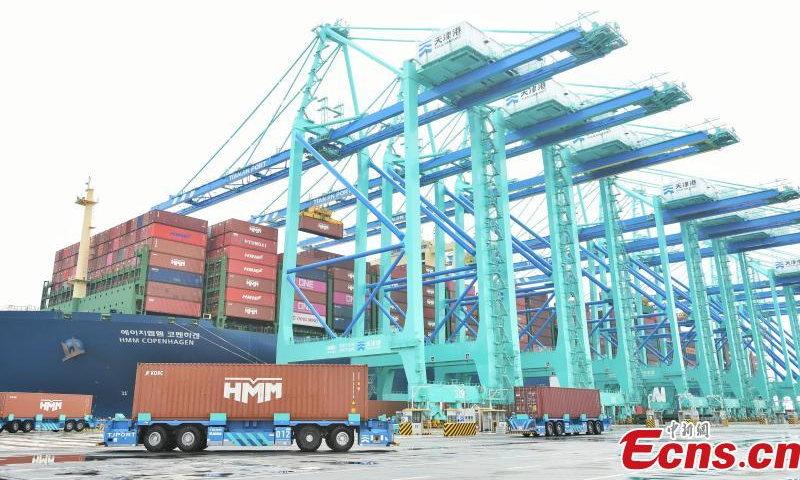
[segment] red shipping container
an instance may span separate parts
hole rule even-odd
[[[226,279],[226,285],[229,287],[256,291],[268,293],[276,293],[276,281],[254,277],[229,273]]]
[[[327,296],[325,293],[321,293],[312,291],[302,290],[303,294],[305,295],[309,302],[313,303],[326,304],[327,302]],[[301,297],[295,291],[295,301],[302,301]]]
[[[132,234],[134,239],[131,243],[153,237],[199,246],[206,247],[207,243],[207,234],[162,224],[154,223],[135,232]]]
[[[334,239],[339,239],[343,238],[344,232],[344,228],[342,223],[327,221],[307,216],[301,214],[299,218],[298,230],[300,231]]]
[[[262,292],[232,288],[227,288],[225,292],[226,301],[237,303],[242,303],[252,305],[256,305],[268,307],[275,307],[276,298],[275,295]]]
[[[148,313],[156,313],[169,314],[186,317],[195,318],[200,317],[201,309],[201,303],[159,297],[145,296],[145,311]]]
[[[228,272],[230,273],[266,279],[274,281],[277,277],[277,269],[274,267],[270,267],[262,265],[256,265],[244,262],[233,260],[228,261]]]
[[[139,413],[149,413],[154,420],[183,419],[207,420],[212,412],[226,413],[228,420],[272,420],[275,413],[289,413],[293,420],[346,420],[349,413],[357,413],[367,419],[367,365],[211,364],[152,364],[140,363],[137,368],[132,417],[136,418]]]
[[[327,293],[327,286],[325,282],[316,280],[295,277],[295,284],[302,290],[306,290],[321,293]]]
[[[146,285],[146,295],[148,296],[180,300],[198,303],[202,302],[202,289],[178,285],[149,281]]]
[[[330,266],[329,269],[331,276],[335,279],[347,281],[352,282],[354,279],[354,273],[353,269],[350,269],[339,267]]]
[[[210,239],[208,249],[215,250],[227,246],[236,246],[269,253],[277,253],[277,242],[257,237],[232,232],[220,236],[216,236]]]
[[[271,307],[256,306],[231,302],[226,302],[224,310],[225,315],[230,317],[266,321],[275,321],[275,308]]]
[[[92,414],[92,395],[45,393],[11,392],[0,392],[0,418],[5,418],[12,414],[17,418],[34,418],[38,415],[42,415],[44,419],[57,419],[60,415],[64,415],[68,418],[81,418]]]
[[[205,247],[167,240],[160,238],[150,238],[140,242],[142,246],[147,245],[151,251],[181,256],[201,260],[205,260],[206,256],[206,252]]]
[[[195,259],[156,252],[151,252],[149,256],[149,265],[155,267],[164,268],[191,273],[202,274],[205,268],[205,263],[201,260]]]
[[[236,219],[228,219],[228,220],[215,224],[211,226],[211,235],[216,236],[231,232],[249,235],[277,242],[278,236],[278,232],[276,229]]]
[[[295,301],[293,311],[298,313],[313,314],[310,308],[304,302],[300,301]],[[312,305],[316,311],[320,316],[324,318],[327,314],[327,310],[325,304],[320,304],[312,303]]]
[[[335,292],[350,293],[354,293],[354,286],[353,281],[344,280],[338,279],[333,279],[333,289]]]
[[[599,390],[591,389],[569,388],[542,386],[528,386],[526,387],[515,387],[515,413],[528,415],[539,418],[546,414],[552,419],[560,419],[565,414],[569,414],[570,418],[579,418],[582,413],[588,417],[593,418],[599,417],[602,411],[600,401]]]
[[[208,258],[217,258],[225,254],[229,259],[260,264],[273,267],[277,266],[277,254],[251,250],[239,247],[228,246],[212,250],[208,254]]]
[[[208,230],[208,221],[166,211],[158,210],[152,210],[140,216],[143,220],[139,224],[139,217],[131,220],[122,225],[128,225],[128,231],[133,231],[137,225],[140,227],[155,223],[163,224],[194,231],[200,232],[205,234]]]

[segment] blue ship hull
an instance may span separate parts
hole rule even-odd
[[[94,396],[94,417],[110,417],[117,413],[131,414],[136,364],[148,362],[183,363],[275,363],[276,337],[270,334],[215,328],[211,322],[181,319],[171,322],[160,316],[112,314],[106,321],[94,313],[74,313],[71,319],[64,319],[60,312],[44,311],[0,311],[0,391],[18,391],[90,394]]]

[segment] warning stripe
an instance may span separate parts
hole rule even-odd
[[[398,431],[398,435],[404,435],[402,436],[412,435],[412,425],[410,422],[400,423],[399,426]]]
[[[475,423],[445,423],[443,427],[444,436],[448,437],[451,436],[469,436],[477,434],[477,427]]]

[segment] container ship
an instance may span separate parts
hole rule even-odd
[[[277,276],[281,257],[277,251],[277,230],[232,218],[213,225],[199,219],[155,209],[97,234],[90,235],[94,191],[87,187],[86,194],[76,202],[85,209],[81,241],[56,251],[51,279],[44,283],[39,311],[0,311],[0,330],[7,341],[0,351],[0,364],[7,366],[0,376],[0,391],[53,391],[94,395],[94,417],[107,417],[130,411],[137,363],[275,363],[276,354]],[[352,317],[353,266],[314,270],[296,279],[298,286],[327,320],[330,328],[340,332]],[[297,296],[293,319],[295,335],[322,336],[322,327]],[[309,212],[310,224],[319,230],[336,234],[337,224],[321,229],[318,223],[327,221],[316,212]],[[298,254],[298,263],[310,262],[320,255],[333,256],[328,252],[311,251]]]

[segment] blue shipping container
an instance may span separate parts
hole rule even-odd
[[[156,267],[149,267],[148,280],[158,282],[191,287],[201,288],[203,284],[203,278],[201,274],[192,273]]]

